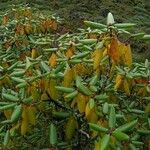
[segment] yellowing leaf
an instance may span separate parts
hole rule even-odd
[[[10,110],[4,110],[4,113],[7,119],[9,120],[11,117],[12,113],[12,109],[8,109]]]
[[[79,93],[76,98],[77,104],[78,109],[80,113],[84,113],[85,111],[87,101],[87,97],[84,95],[80,93]]]
[[[77,122],[74,117],[70,117],[66,124],[65,129],[65,134],[66,140],[71,140],[73,137],[75,133],[75,129],[76,131],[78,124],[77,126]]]
[[[124,58],[125,64],[129,67],[133,66],[132,65],[132,54],[130,45],[128,45],[130,44],[126,45],[125,52],[125,56],[124,54],[125,57]]]
[[[57,81],[54,79],[50,79],[49,83],[49,87],[47,91],[50,96],[53,100],[57,100],[59,97],[60,96],[58,91],[56,90],[55,86],[57,86]]]
[[[47,100],[49,99],[48,95],[44,92],[41,96],[41,99],[42,101]]]
[[[57,63],[56,58],[57,60],[57,57],[55,53],[52,53],[51,57],[49,59],[49,64],[51,67],[55,67]]]
[[[108,124],[108,122],[103,118],[102,118],[98,120],[97,124],[103,127],[107,128]]]
[[[2,23],[2,25],[6,25],[7,24],[9,19],[7,15],[6,14],[3,18]]]
[[[89,105],[89,103],[86,104],[85,114],[86,118],[89,116],[92,111],[92,110]]]
[[[145,109],[145,112],[149,114],[150,114],[150,103],[148,103]]]
[[[63,86],[68,87],[70,86],[73,81],[75,77],[74,69],[73,68],[69,68],[65,71],[64,75]]]
[[[110,43],[110,48],[108,50],[108,54],[112,59],[115,63],[119,63],[120,57],[118,46],[118,39],[116,38],[112,38],[111,45]]]
[[[101,150],[100,145],[100,141],[99,141],[95,143],[94,150]]]
[[[96,114],[95,110],[92,110],[90,114],[90,115],[87,116],[87,120],[91,123],[96,123],[98,119],[98,115]]]
[[[93,61],[94,61],[93,65],[93,69],[96,70],[98,68],[103,57],[103,53],[104,49],[96,49],[92,55]]]
[[[69,47],[71,48],[68,48],[66,52],[66,56],[67,58],[71,58],[73,56],[74,52],[73,47]]]
[[[118,90],[121,86],[123,82],[123,78],[125,78],[121,75],[119,73],[116,77],[115,83],[114,90]]]
[[[28,121],[27,110],[25,106],[24,105],[22,115],[21,128],[21,135],[25,135],[27,131],[28,125]]]
[[[128,95],[130,95],[130,91],[129,86],[127,79],[124,79],[123,84],[125,93]]]
[[[77,75],[84,75],[89,73],[90,71],[90,69],[85,67],[83,64],[77,64],[74,66],[74,70],[76,74]]]
[[[31,56],[34,60],[37,56],[37,50],[34,48],[33,47],[31,54]]]
[[[119,43],[119,49],[121,60],[123,62],[120,62],[129,67],[133,66],[132,65],[132,54],[131,49],[129,44],[127,45],[123,43]]]
[[[36,115],[35,117],[36,113],[35,115],[36,111],[36,108],[32,106],[30,106],[26,108],[27,110],[27,112],[28,120],[31,125],[35,125],[36,121]]]
[[[85,113],[86,119],[87,117],[88,122],[92,123],[96,123],[98,119],[98,115],[96,113],[94,108],[91,109],[89,103],[89,101],[86,105]]]

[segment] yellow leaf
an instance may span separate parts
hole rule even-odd
[[[121,60],[123,62],[120,62],[129,67],[133,66],[132,65],[132,54],[131,49],[129,44],[127,45],[123,43],[119,43],[119,49]]]
[[[123,84],[125,93],[129,96],[130,95],[130,91],[129,86],[127,79],[124,79]]]
[[[68,48],[66,52],[66,56],[67,58],[71,58],[73,56],[74,52],[73,47],[69,47],[71,48]]]
[[[94,148],[94,150],[101,150],[100,145],[100,139],[99,141],[95,143]]]
[[[103,57],[103,53],[104,49],[96,49],[92,55],[93,61],[94,61],[93,64],[93,69],[96,70],[98,68]]]
[[[33,48],[31,54],[31,56],[34,60],[37,56],[37,49]]]
[[[79,93],[76,98],[77,104],[78,109],[80,113],[84,113],[85,111],[87,101],[87,97],[84,95],[80,93]]]
[[[42,101],[47,100],[49,99],[48,95],[44,92],[41,96],[41,99]]]
[[[7,119],[9,120],[11,117],[12,113],[12,109],[8,109],[10,110],[4,110],[4,113]]]
[[[8,23],[9,19],[7,15],[6,14],[3,18],[2,23],[2,25],[6,25]]]
[[[98,119],[98,115],[96,113],[94,108],[91,109],[89,105],[89,103],[86,104],[85,115],[87,119],[89,121],[87,122],[96,123]]]
[[[77,122],[74,117],[70,117],[66,124],[65,129],[65,134],[66,140],[71,140],[73,137],[75,133],[75,129],[76,131],[78,124],[77,126]]]
[[[115,83],[114,90],[118,90],[121,86],[123,82],[123,78],[125,78],[121,75],[119,73],[116,77]]]
[[[145,112],[149,114],[150,114],[150,103],[148,103],[145,109]]]
[[[24,105],[22,115],[21,128],[21,135],[25,135],[27,131],[28,125],[28,121],[27,110],[25,106]]]
[[[108,124],[108,122],[103,118],[102,118],[98,120],[97,124],[103,127],[107,128]]]
[[[55,86],[57,86],[57,81],[54,79],[50,79],[49,83],[49,87],[47,91],[50,96],[53,100],[57,100],[60,96],[58,91],[56,90]]]
[[[84,65],[80,63],[81,64],[78,64],[74,65],[74,70],[77,75],[84,75],[89,74],[91,69],[85,67],[85,65]]]
[[[31,94],[31,95],[34,101],[35,99],[35,101],[39,100],[39,95],[40,97],[39,93],[40,94],[36,86],[32,85],[31,86],[29,89]]]
[[[112,38],[111,45],[110,43],[110,48],[108,50],[108,54],[116,64],[119,63],[120,57],[118,46],[118,42],[119,42],[117,38]]]
[[[52,53],[52,54],[49,59],[49,64],[51,67],[55,67],[57,63],[56,58],[57,60],[57,57],[55,53]]]
[[[92,110],[89,105],[89,103],[86,104],[85,114],[86,118],[89,116],[92,111]]]
[[[129,67],[133,66],[132,65],[132,54],[130,45],[128,45],[130,44],[126,45],[125,52],[125,56],[124,54],[125,58],[124,56],[125,64]]]
[[[27,112],[28,120],[31,125],[35,125],[36,121],[36,115],[35,117],[36,113],[35,115],[36,111],[36,108],[32,106],[30,106],[26,108],[27,110]]]
[[[74,69],[72,68],[67,68],[67,69],[64,74],[63,86],[68,87],[70,86],[73,81],[75,77]]]
[[[87,120],[91,123],[96,123],[98,119],[98,115],[96,114],[95,110],[92,110],[92,111],[88,117],[87,116]]]

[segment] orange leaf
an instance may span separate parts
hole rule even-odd
[[[74,54],[73,47],[71,47],[68,49],[67,50],[66,54],[67,58],[71,58],[73,55]]]
[[[119,56],[118,43],[118,39],[114,38],[113,37],[110,45],[110,48],[108,50],[108,54],[116,64],[117,63],[119,62]]]
[[[52,53],[51,57],[49,59],[49,64],[51,67],[55,67],[57,63],[56,58],[57,60],[57,57],[55,53]]]

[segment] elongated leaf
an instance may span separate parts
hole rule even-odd
[[[5,133],[3,145],[6,146],[8,145],[10,138],[10,131],[8,129],[6,133]]]
[[[129,140],[129,136],[126,134],[120,131],[115,130],[112,135],[118,140],[120,141],[125,140]]]
[[[12,123],[18,121],[22,113],[22,105],[20,104],[21,105],[17,105],[14,110],[11,117],[11,121]]]
[[[91,123],[89,123],[90,128],[96,131],[101,132],[108,132],[108,129],[100,126],[100,125],[95,124]]]
[[[14,104],[9,104],[4,106],[0,106],[0,111],[10,109],[15,107],[16,105],[16,103],[12,103]]]
[[[88,26],[92,28],[101,29],[106,28],[106,25],[94,22],[88,21],[84,21],[84,23]]]
[[[111,105],[109,116],[109,128],[114,128],[116,123],[116,117],[115,108],[112,106]]]
[[[133,121],[125,124],[117,128],[116,130],[123,132],[125,132],[130,130],[137,124],[138,120],[139,119],[137,119]]]
[[[70,88],[59,86],[55,86],[56,89],[62,92],[69,93],[76,91],[74,90],[76,89]]]
[[[18,97],[7,93],[3,93],[2,96],[8,100],[12,101],[16,101],[15,102],[19,100]]]
[[[106,134],[102,137],[100,144],[100,146],[101,150],[106,150],[106,149],[109,144],[110,139],[110,135]]]
[[[51,145],[55,145],[57,142],[57,133],[56,128],[54,124],[51,124],[50,127],[50,143]]]

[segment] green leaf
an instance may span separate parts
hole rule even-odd
[[[114,128],[116,123],[116,116],[115,109],[112,105],[110,108],[109,119],[109,123],[108,121],[109,127],[110,128]]]
[[[76,86],[78,87],[79,91],[88,96],[92,94],[90,90],[85,86],[83,84],[80,77],[78,75],[76,78]]]
[[[79,91],[75,91],[71,93],[66,95],[65,98],[68,99],[72,99],[77,96],[78,92]]]
[[[7,146],[9,142],[10,138],[10,131],[8,129],[7,132],[5,134],[3,144],[5,146]]]
[[[113,25],[118,28],[128,28],[135,27],[137,25],[133,23],[118,23]]]
[[[52,145],[56,145],[57,141],[57,133],[56,128],[54,124],[51,124],[50,127],[50,144]]]
[[[129,140],[129,136],[126,134],[120,131],[115,130],[112,134],[116,139],[120,141],[125,140]]]
[[[150,35],[144,35],[142,39],[142,40],[146,41],[150,41]]]
[[[121,126],[116,129],[117,130],[123,132],[125,132],[130,130],[137,124],[138,120],[137,118],[136,120],[132,121]]]
[[[141,130],[137,130],[138,133],[142,135],[149,135],[150,134],[150,130],[146,130],[142,129]]]
[[[133,37],[135,39],[140,39],[146,34],[143,32],[141,33],[132,34],[131,37]]]
[[[100,132],[108,132],[108,129],[100,126],[96,124],[90,123],[89,124],[90,128],[95,131]]]
[[[26,80],[16,77],[11,77],[12,80],[19,83],[24,83],[25,81]]]
[[[91,98],[88,103],[90,108],[90,109],[94,108],[95,104],[94,99]]]
[[[95,99],[100,100],[107,100],[109,97],[105,94],[107,93],[103,94],[97,95],[96,94]]]
[[[90,52],[82,52],[84,53],[79,53],[76,55],[74,55],[70,58],[73,59],[75,58],[76,59],[82,58],[88,55]]]
[[[22,105],[20,105],[22,104],[18,105],[15,107],[11,117],[11,122],[13,123],[18,121],[19,120],[22,113]]]
[[[50,72],[50,67],[43,61],[41,61],[41,68],[44,70],[42,71]]]
[[[109,144],[110,139],[110,135],[106,134],[102,137],[100,144],[101,150],[106,150],[106,149]]]
[[[108,27],[107,26],[103,24],[89,21],[84,21],[85,25],[86,25],[92,28],[101,29]]]
[[[97,83],[98,79],[98,75],[94,75],[91,80],[89,84],[93,86]]]
[[[12,103],[14,104],[10,104],[3,106],[0,107],[0,111],[1,111],[13,108],[16,106],[16,103]]]
[[[106,114],[108,113],[109,106],[107,102],[106,101],[103,105],[103,113]]]
[[[59,112],[54,112],[52,113],[54,117],[62,119],[68,118],[70,115],[70,113],[66,112],[61,112],[63,111]]]
[[[70,93],[75,91],[75,89],[66,87],[59,86],[55,86],[55,88],[59,91],[67,93]]]
[[[97,42],[97,39],[82,39],[84,40],[79,40],[80,43],[85,44],[93,44]]]
[[[134,146],[136,145],[130,144],[129,145],[130,150],[136,150],[138,149]]]
[[[7,93],[2,93],[3,98],[8,99],[6,100],[14,101],[15,102],[19,100],[18,97]]]

